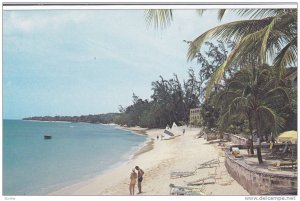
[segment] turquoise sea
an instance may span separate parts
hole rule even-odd
[[[7,196],[18,195],[45,195],[50,192],[74,183],[91,178],[97,175],[113,166],[130,159],[130,157],[146,142],[146,137],[134,134],[132,132],[121,130],[111,125],[79,123],[47,122],[26,121],[18,120],[3,120],[3,195]],[[44,140],[44,135],[51,135],[52,139],[48,140]]]

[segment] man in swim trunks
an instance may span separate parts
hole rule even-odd
[[[141,183],[143,179],[144,171],[140,168],[138,167],[140,166],[136,166],[135,168],[138,172],[138,187],[139,191],[138,194],[142,193],[142,190]]]

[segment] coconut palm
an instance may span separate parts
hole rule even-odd
[[[193,60],[206,40],[217,39],[225,42],[231,40],[237,44],[230,54],[225,62],[215,71],[207,85],[206,94],[207,99],[215,84],[220,82],[226,69],[230,68],[233,64],[243,66],[254,65],[268,63],[273,64],[276,69],[278,78],[284,77],[286,65],[296,65],[297,59],[297,9],[243,9],[227,10],[221,9],[218,13],[218,18],[221,19],[226,12],[234,12],[241,16],[250,16],[250,20],[244,20],[227,23],[213,28],[203,33],[190,43],[189,49],[187,54],[188,60]],[[154,24],[157,28],[160,24],[163,28],[168,25],[172,19],[173,15],[172,10],[148,10],[145,12],[147,21]],[[198,10],[201,15],[204,10]]]
[[[249,121],[249,129],[252,134],[252,126],[256,129],[258,137],[262,138],[265,128],[271,128],[273,133],[277,133],[278,130],[284,126],[284,120],[277,112],[279,109],[284,107],[290,102],[283,82],[279,82],[275,75],[272,67],[265,65],[263,65],[258,68],[245,68],[235,74],[233,78],[228,82],[224,91],[219,94],[218,101],[219,105],[222,109],[222,114],[220,120],[221,125],[227,124],[235,119],[245,119]],[[259,163],[263,163],[261,153],[261,145],[260,142],[257,148],[257,154]]]
[[[210,38],[217,38],[224,41],[231,39],[238,43],[226,60],[213,74],[207,86],[206,96],[209,96],[211,90],[217,82],[219,83],[226,69],[230,68],[233,63],[237,63],[242,66],[251,64],[263,64],[269,62],[273,63],[280,79],[285,73],[285,67],[288,65],[295,64],[297,57],[297,39],[296,24],[297,14],[295,10],[281,10],[275,13],[276,15],[272,17],[268,17],[257,20],[256,19],[239,21],[225,24],[214,28],[202,34],[191,43],[188,53],[188,59],[193,59],[204,41]]]

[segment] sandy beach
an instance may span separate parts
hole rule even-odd
[[[147,145],[137,152],[133,159],[125,163],[112,168],[106,171],[93,179],[72,185],[51,193],[48,195],[129,195],[128,187],[131,170],[137,165],[141,167],[145,172],[144,179],[142,183],[142,195],[170,195],[170,184],[177,186],[187,186],[187,182],[195,181],[201,178],[210,177],[215,177],[215,183],[206,185],[202,188],[195,186],[193,191],[202,193],[206,195],[248,195],[250,194],[232,178],[228,173],[224,165],[224,158],[221,149],[215,144],[209,144],[202,138],[194,138],[200,132],[200,128],[186,128],[185,134],[170,140],[156,140],[157,135],[161,135],[164,129],[152,129],[148,130],[140,128],[133,128],[132,131],[140,133],[144,133],[148,135],[148,140]],[[173,171],[195,171],[194,175],[188,177],[176,178],[171,178],[169,174]],[[196,169],[200,164],[213,159],[217,159],[220,161],[219,166],[211,168]]]

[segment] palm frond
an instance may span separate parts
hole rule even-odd
[[[220,93],[219,93],[214,102],[212,103],[217,106],[218,105],[225,102],[231,102],[232,100],[233,99],[239,96],[239,93],[238,93],[234,91],[224,91]]]
[[[150,9],[144,11],[146,21],[148,26],[150,26],[152,23],[155,28],[160,28],[158,27],[164,28],[168,26],[171,22],[173,19],[173,11],[169,9]]]
[[[229,83],[228,84],[227,88],[228,90],[232,88],[241,87],[245,86],[244,85],[244,83],[242,81],[238,80],[234,80]]]
[[[282,128],[285,124],[285,120],[281,117],[272,109],[266,106],[262,105],[257,108],[257,112],[259,112],[263,118],[261,118],[267,121],[265,122],[269,122],[273,123],[273,125],[275,129]]]
[[[246,101],[247,103],[247,98],[243,97],[244,96],[241,96],[234,98],[230,104],[229,107],[229,112],[230,114],[234,114],[238,112],[236,111],[242,110],[240,109],[246,108],[248,107]]]
[[[271,71],[268,69],[264,69],[260,71],[257,76],[257,81],[258,85],[259,85],[266,82],[268,79],[269,81],[268,77],[269,79],[271,75]],[[262,66],[261,68],[263,68]]]
[[[221,25],[213,28],[205,32],[195,39],[190,45],[188,50],[187,57],[189,61],[193,60],[201,47],[206,40],[215,38],[219,39],[223,41],[227,41],[231,40],[236,42],[237,41],[238,41],[242,38],[250,33],[256,32],[256,31],[260,30],[267,25],[272,21],[272,18],[264,18],[266,19],[258,20],[245,20],[232,22]]]
[[[207,9],[197,9],[196,11],[198,15],[202,16],[203,14],[206,10]]]
[[[226,69],[227,70],[228,69],[231,63],[233,63],[234,59],[245,52],[244,49],[247,48],[252,45],[258,42],[261,37],[263,33],[263,30],[260,30],[253,33],[246,35],[236,46],[232,51],[224,63],[219,67],[217,69],[212,75],[210,80],[208,82],[206,90],[206,97],[209,97],[211,91],[215,84],[218,84],[221,80]]]
[[[270,24],[266,26],[263,30],[264,34],[261,46],[260,52],[259,56],[260,54],[260,63],[263,64],[266,62],[266,56],[267,42],[269,38],[270,34],[274,27],[274,26],[278,20],[278,17],[275,17],[271,22]]]
[[[242,95],[243,97],[247,97],[248,95],[253,93],[251,88],[248,84],[244,89]]]
[[[285,72],[285,68],[289,65],[296,65],[297,59],[297,37],[295,37],[283,48],[275,58],[274,61],[274,67],[278,70],[276,70],[278,73],[278,77],[281,78],[284,76]]]
[[[290,101],[289,95],[287,91],[282,87],[277,87],[273,89],[272,89],[266,93],[265,92],[265,97],[272,97],[272,100],[270,101],[276,101],[276,97],[279,97],[284,100],[282,101],[286,104],[288,104]]]
[[[225,129],[229,122],[230,122],[231,116],[229,113],[229,111],[226,111],[225,113],[220,116],[218,120],[218,124],[220,125],[221,129]]]
[[[287,12],[291,12],[291,10],[283,9],[234,9],[233,11],[237,13],[240,17],[249,16],[250,19],[260,18],[273,17],[280,14]]]
[[[226,9],[220,9],[218,12],[218,20],[221,21],[226,11]]]

